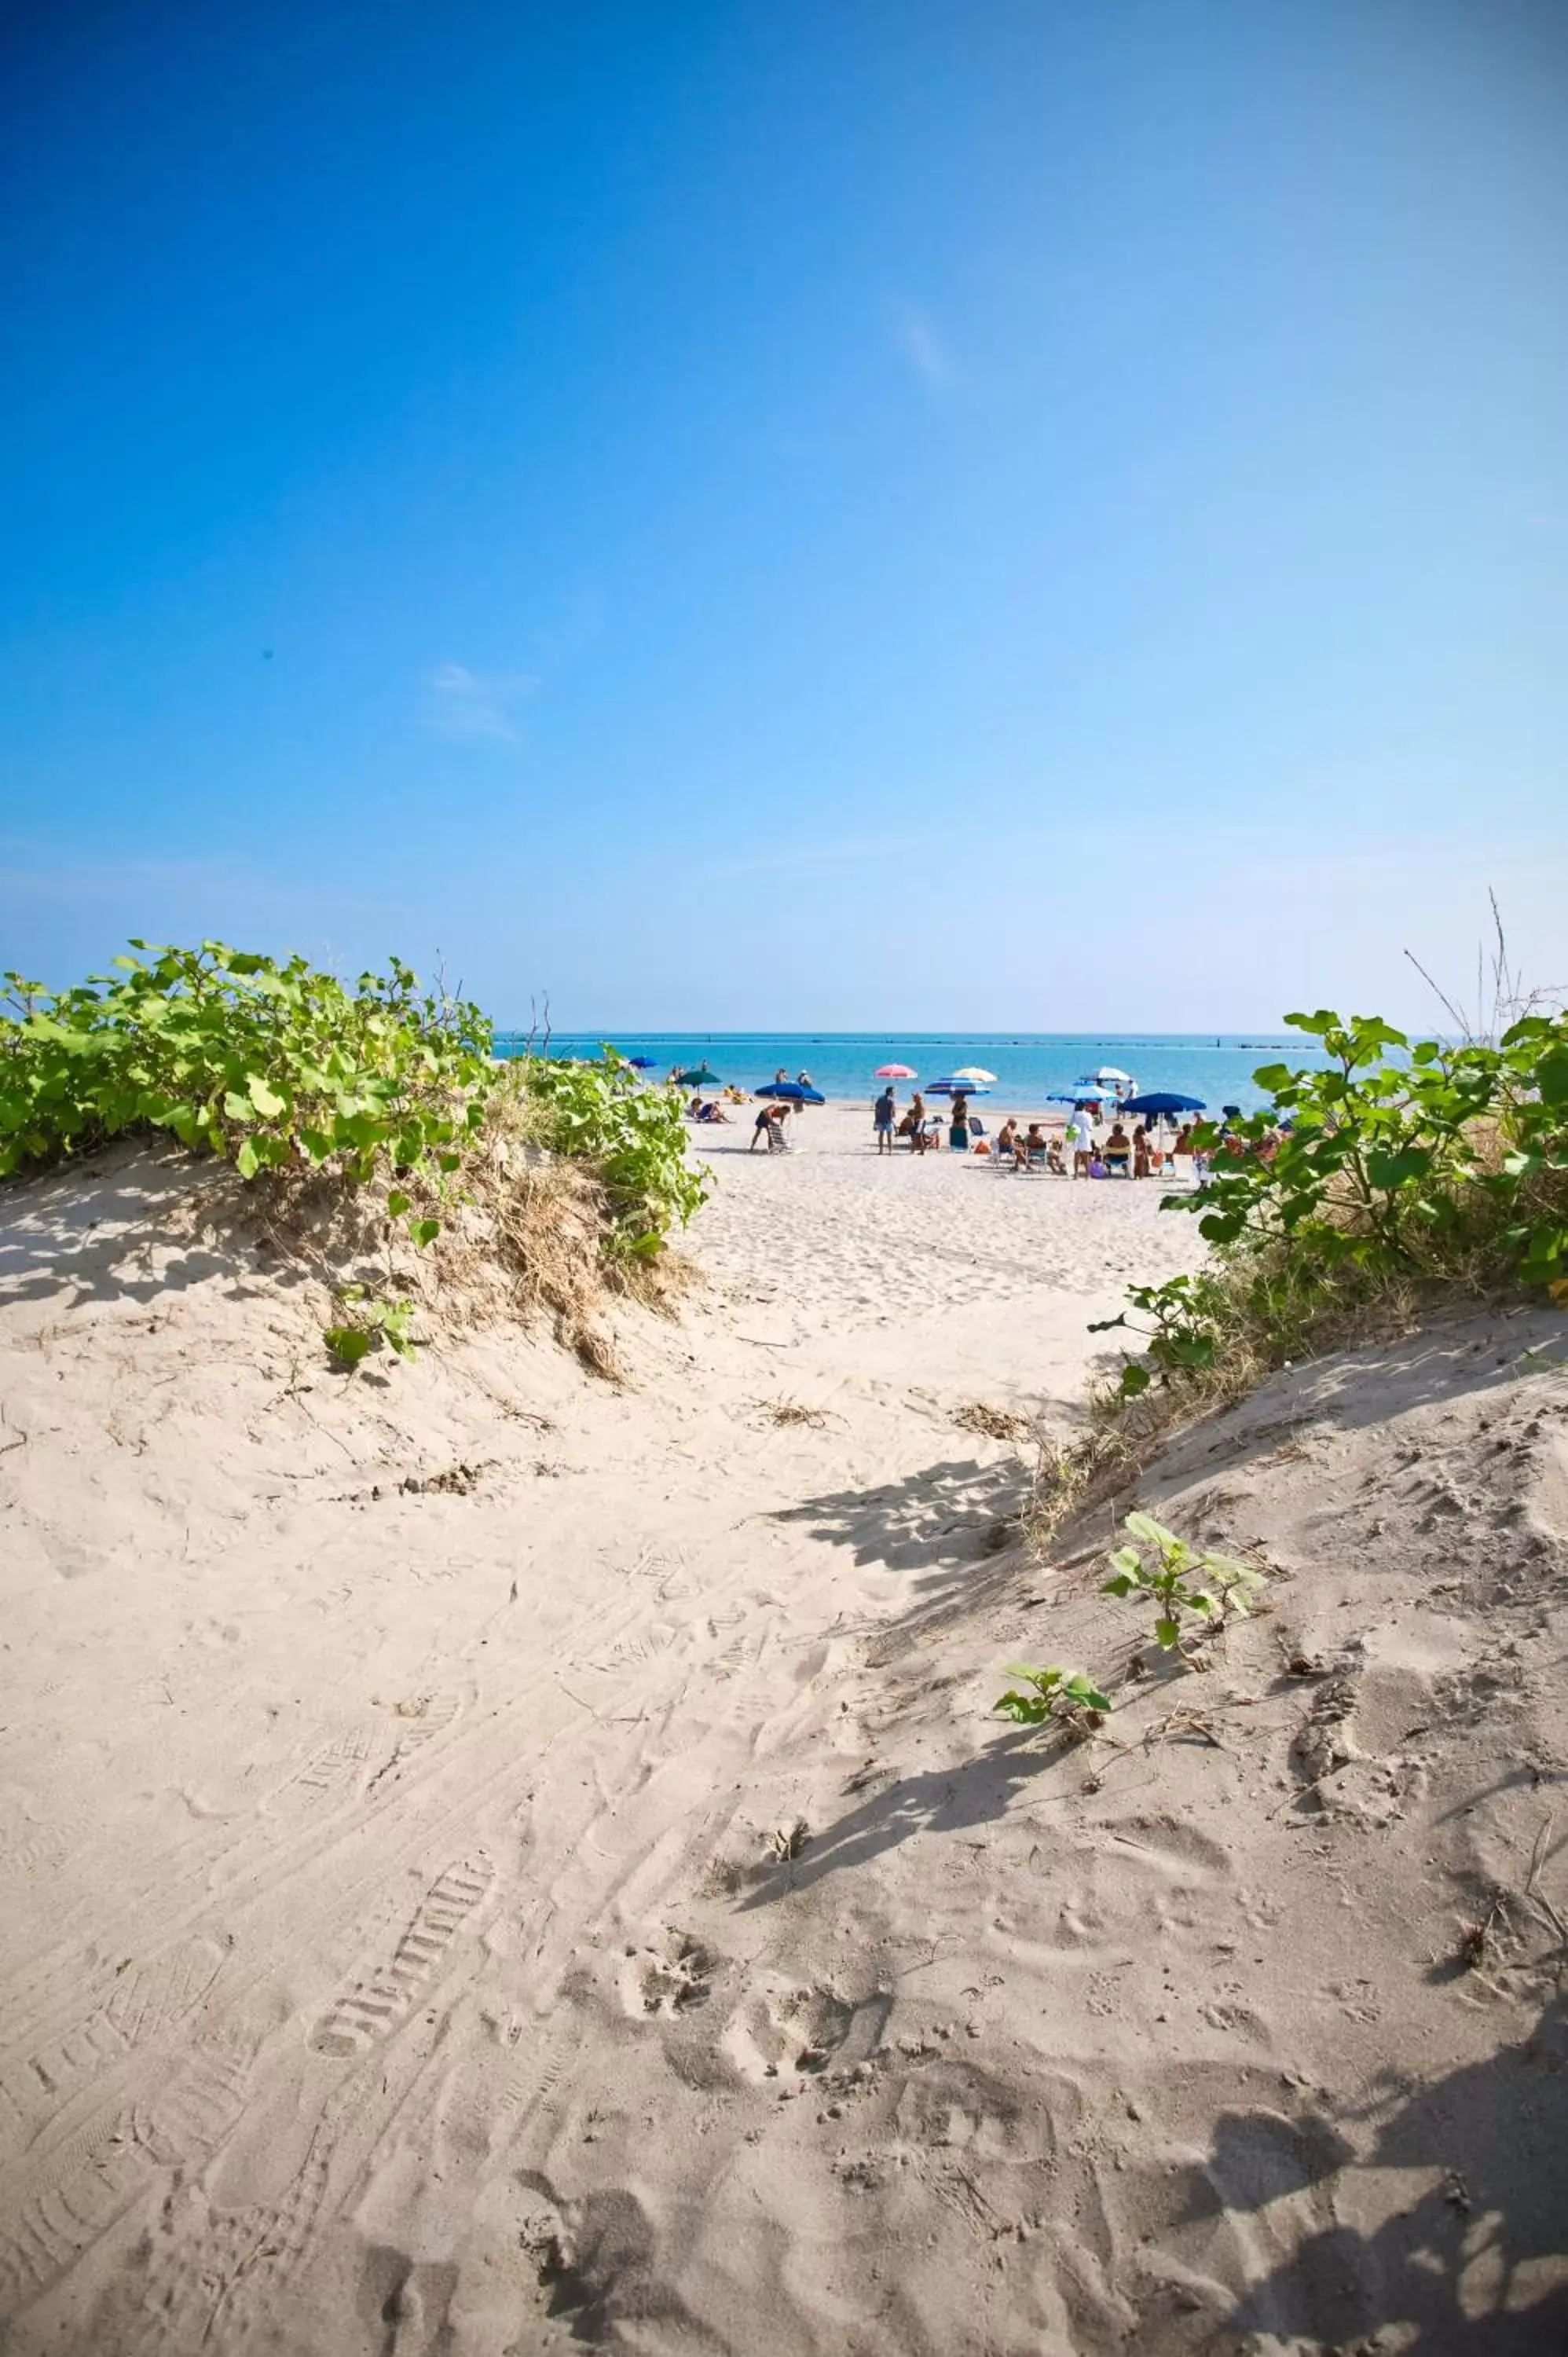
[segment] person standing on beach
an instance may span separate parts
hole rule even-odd
[[[896,1118],[896,1092],[890,1083],[875,1103],[874,1121],[878,1154],[891,1154],[894,1149],[894,1133]]]
[[[1088,1176],[1093,1151],[1093,1128],[1086,1105],[1081,1102],[1075,1105],[1065,1129],[1065,1141],[1072,1152],[1072,1176]]]
[[[955,1153],[967,1153],[969,1146],[969,1124],[967,1096],[961,1091],[951,1100],[950,1122],[950,1147]]]

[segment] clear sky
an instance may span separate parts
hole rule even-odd
[[[424,964],[436,948],[503,1022],[548,988],[559,1026],[1212,1028],[1270,1024],[1301,1000],[1426,1014],[1402,946],[1463,986],[1492,882],[1536,980],[1568,972],[1568,5],[1547,0],[341,0],[21,6],[0,8],[0,960],[61,983],[105,962],[129,932],[299,948],[351,970],[393,948]]]

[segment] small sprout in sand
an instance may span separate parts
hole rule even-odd
[[[353,1284],[339,1287],[335,1297],[340,1314],[338,1322],[324,1329],[323,1340],[335,1359],[349,1372],[383,1343],[404,1361],[413,1361],[417,1355],[409,1332],[414,1313],[413,1304],[405,1300],[392,1302],[371,1295],[364,1285]]]
[[[1084,1734],[1097,1727],[1114,1706],[1085,1672],[1070,1672],[1056,1665],[1042,1667],[1010,1664],[1006,1674],[1022,1682],[1026,1691],[1010,1687],[992,1707],[1007,1715],[1019,1726],[1059,1723]]]
[[[808,1821],[799,1816],[790,1826],[777,1828],[770,1837],[768,1847],[771,1857],[778,1863],[791,1861],[799,1857],[811,1837]]]
[[[1114,1576],[1101,1585],[1104,1594],[1151,1599],[1158,1609],[1154,1635],[1162,1650],[1170,1651],[1180,1645],[1184,1616],[1189,1616],[1208,1631],[1221,1626],[1228,1617],[1247,1617],[1251,1591],[1262,1584],[1262,1574],[1235,1559],[1193,1548],[1151,1517],[1135,1512],[1125,1518],[1124,1528],[1155,1558],[1150,1567],[1136,1545],[1123,1545],[1113,1554]]]

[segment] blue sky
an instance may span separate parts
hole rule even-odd
[[[299,948],[351,970],[393,948],[426,965],[436,950],[504,1022],[548,989],[560,1027],[1246,1028],[1305,1000],[1426,1014],[1402,947],[1463,986],[1492,883],[1534,978],[1560,983],[1568,867],[1568,12],[1553,0],[647,0],[647,5],[206,6],[5,10],[0,101],[0,961],[63,983],[104,962],[130,932]]]

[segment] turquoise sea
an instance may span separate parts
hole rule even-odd
[[[1126,1071],[1144,1090],[1166,1090],[1202,1099],[1214,1113],[1230,1103],[1250,1112],[1264,1101],[1251,1076],[1257,1066],[1277,1061],[1320,1069],[1322,1054],[1297,1035],[1283,1030],[1248,1035],[941,1033],[894,1034],[778,1033],[615,1033],[610,1043],[625,1055],[650,1057],[656,1077],[703,1062],[721,1079],[748,1091],[772,1079],[780,1065],[794,1078],[804,1070],[828,1098],[869,1102],[879,1092],[875,1068],[889,1061],[911,1065],[922,1082],[937,1080],[959,1066],[979,1065],[998,1074],[992,1103],[1005,1111],[1042,1111],[1047,1097],[1107,1064]],[[554,1034],[549,1043],[552,1055],[597,1055],[599,1037]],[[520,1054],[527,1044],[519,1034],[497,1038],[498,1053]],[[916,1084],[899,1083],[901,1098]]]

